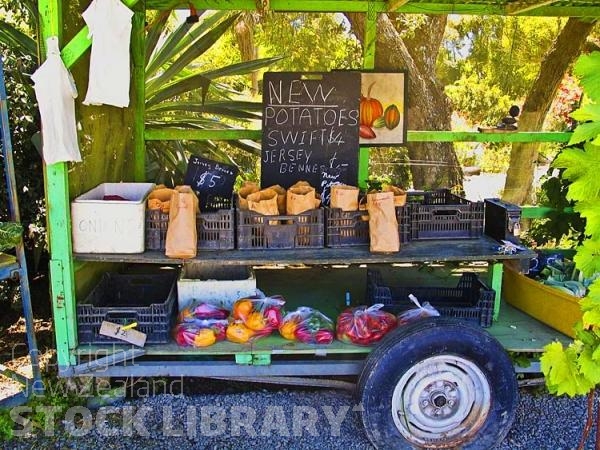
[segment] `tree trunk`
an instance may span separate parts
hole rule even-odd
[[[251,61],[257,59],[257,49],[254,43],[254,33],[252,13],[244,13],[238,20],[234,26],[234,32],[240,53],[242,62]],[[258,78],[258,71],[254,71],[250,73],[251,91],[252,95],[256,95],[259,91]]]
[[[423,28],[431,31],[415,32],[416,38],[405,42],[387,14],[378,14],[375,68],[382,71],[392,71],[407,68],[409,86],[408,123],[410,129],[421,130],[450,130],[452,110],[443,89],[435,75],[435,62],[446,21],[445,15],[429,18]],[[462,174],[452,143],[412,143],[407,145],[410,161],[419,165],[410,165],[414,187],[418,189],[429,189],[444,187],[462,189]],[[364,36],[364,14],[353,13],[347,15],[356,36],[362,43]]]
[[[595,25],[594,21],[585,21],[575,18],[570,18],[565,25],[556,39],[554,44],[543,60],[536,79],[524,103],[519,121],[519,131],[536,131],[541,129],[564,74],[581,52],[586,42],[587,37]],[[507,201],[520,205],[531,201],[533,192],[533,180],[535,164],[538,157],[539,143],[514,143],[511,151],[510,162],[502,198]]]

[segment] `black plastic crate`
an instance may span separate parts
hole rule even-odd
[[[417,240],[460,238],[474,239],[482,236],[484,227],[484,202],[473,202],[453,194],[446,188],[433,191],[419,192],[409,192],[407,205],[410,209],[410,241]]]
[[[343,211],[338,208],[326,208],[326,245],[333,248],[339,247],[369,245],[370,240],[369,235],[368,211],[364,210],[356,211]],[[407,243],[410,239],[410,206],[395,207],[398,224],[400,243]]]
[[[198,240],[197,245],[198,250],[227,250],[234,249],[235,230],[234,221],[235,217],[233,209],[221,209],[213,212],[200,212],[196,218],[196,224]],[[145,236],[145,246],[146,250],[165,250],[166,237],[169,220],[169,214],[162,213],[161,210],[147,210],[146,211]]]
[[[326,246],[331,247],[360,246],[369,244],[369,230],[368,213],[366,210],[362,211],[344,211],[339,208],[325,208],[326,220]]]
[[[491,326],[493,317],[495,298],[495,291],[487,287],[479,278],[477,274],[468,272],[462,274],[456,287],[426,287],[392,286],[384,284],[381,274],[377,269],[367,269],[367,302],[372,305],[379,303],[383,304],[386,311],[397,314],[416,307],[408,297],[411,293],[422,303],[427,301],[438,310],[441,316],[458,318],[485,327]]]
[[[237,249],[285,249],[324,248],[324,217],[323,208],[318,208],[295,215],[264,215],[248,210],[237,210]]]
[[[147,335],[146,343],[166,343],[170,341],[171,330],[175,317],[175,306],[177,302],[176,286],[177,270],[165,270],[164,273],[140,274],[130,274],[104,273],[99,283],[82,303],[76,304],[79,343],[99,344],[112,343],[124,343],[123,341],[99,334],[100,327],[104,320],[122,325],[126,325],[137,322],[135,329]]]

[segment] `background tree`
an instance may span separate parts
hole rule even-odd
[[[519,130],[524,131],[536,131],[541,129],[560,84],[568,69],[580,54],[596,22],[582,20],[578,18],[570,18],[556,38],[552,47],[545,56],[541,64],[536,78],[524,102],[519,122]],[[503,194],[503,199],[516,204],[523,204],[531,200],[533,185],[534,166],[538,158],[539,144],[514,143],[512,148],[509,166]]]
[[[408,69],[409,91],[408,117],[410,130],[450,130],[452,110],[442,85],[436,77],[436,59],[441,46],[447,19],[445,15],[429,16],[421,16],[411,23],[410,33],[403,32],[404,25],[410,23],[400,15],[394,14],[378,14],[375,68],[382,71],[389,70]],[[413,187],[420,189],[430,189],[440,187],[462,187],[462,171],[451,143],[412,143],[407,146],[410,159],[419,165],[411,165]],[[355,35],[362,42],[364,34],[364,14],[351,13],[347,15]]]

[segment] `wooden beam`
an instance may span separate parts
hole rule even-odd
[[[411,0],[389,0],[388,2],[388,6],[387,10],[390,12],[394,12],[399,8],[407,4]]]
[[[506,11],[508,15],[519,15],[545,6],[549,6],[557,2],[559,0],[537,0],[532,2],[526,2],[512,3],[506,6]]]

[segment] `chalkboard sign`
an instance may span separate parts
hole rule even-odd
[[[233,190],[233,186],[238,172],[237,167],[225,164],[208,159],[196,156],[190,156],[186,173],[184,180],[184,184],[189,185],[196,193],[198,197],[201,211],[213,211],[217,209],[230,208]]]
[[[321,194],[321,198],[323,206],[330,206],[331,186],[339,184],[345,184],[342,180],[344,177],[346,169],[342,167],[338,167],[336,168],[326,168],[322,170],[321,175],[321,180],[319,186]]]
[[[261,185],[266,187],[275,184],[288,188],[299,180],[306,180],[320,192],[322,171],[330,169],[343,168],[340,181],[352,185],[357,185],[358,172],[359,128],[359,109],[361,73],[339,71],[328,73],[269,72],[263,77],[263,101],[261,173]]]

